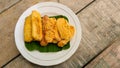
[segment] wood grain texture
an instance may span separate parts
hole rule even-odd
[[[82,40],[79,48],[75,55],[77,55],[74,57],[78,58],[76,57],[78,56],[82,56],[77,59],[82,59],[83,60],[79,60],[83,65],[83,66],[90,61],[93,61],[90,59],[95,59],[94,57],[98,55],[100,52],[104,50],[104,48],[108,47],[118,38],[120,38],[120,18],[119,20],[120,14],[120,10],[119,10],[120,5],[120,1],[116,0],[112,1],[114,0],[98,0],[96,1],[81,12],[78,16],[81,22],[83,34],[82,36]],[[101,62],[103,62],[102,60]]]
[[[29,62],[27,60],[23,59],[23,57],[20,56],[20,57],[17,58],[17,59],[16,59],[11,62],[6,67],[12,67],[12,66],[15,66],[15,67],[21,67],[19,66],[19,63],[21,66],[25,66],[26,65],[26,68],[27,66],[29,67],[28,65],[30,65],[30,67],[36,66],[35,67],[39,67],[33,64],[32,64]],[[54,66],[55,68],[67,67],[67,68],[71,66],[71,67],[80,67],[80,65],[79,64],[81,64],[82,65],[82,63],[80,61],[79,64],[77,63],[78,65],[74,64],[77,61],[76,59],[72,63],[70,63],[71,61],[66,61],[65,63],[62,63],[63,64],[57,65],[57,66]],[[15,11],[18,11],[18,10],[15,10]],[[42,0],[43,2],[44,0]],[[81,10],[81,8],[79,8]],[[21,61],[23,62],[21,63]],[[73,66],[73,64],[75,65]],[[50,0],[47,0],[50,1]],[[82,5],[79,5],[82,6]],[[20,5],[19,5],[20,6]],[[83,6],[84,7],[84,6]],[[20,7],[19,7],[20,8]],[[21,14],[21,13],[20,13]],[[73,60],[73,59],[72,60]],[[70,63],[70,64],[69,64]],[[72,66],[71,66],[72,65]]]
[[[81,66],[79,65],[73,64],[75,65],[72,64],[73,63],[75,63],[77,60],[74,60],[74,62],[65,62],[65,65],[63,62],[61,66],[61,64],[54,66],[39,66],[31,63],[25,59],[21,56],[20,56],[14,60],[7,65],[6,64],[5,68],[10,68],[8,67],[15,68],[62,68],[60,67],[65,68],[72,68],[70,67],[75,68],[81,68]],[[71,64],[70,64],[68,63],[71,63]]]
[[[49,67],[52,68],[80,68],[87,64],[93,58],[96,56],[107,47],[111,46],[112,43],[113,45],[112,46],[116,45],[119,43],[113,44],[118,38],[119,40],[120,36],[120,9],[120,1],[118,0],[98,0],[96,1],[87,7],[81,12],[77,15],[79,18],[81,22],[82,28],[82,39],[79,47],[76,53],[68,60],[63,63],[60,64],[55,66]],[[118,63],[114,66],[115,63],[119,61],[117,59],[115,60],[113,59],[115,58],[111,53],[109,54],[108,54],[103,58],[99,61],[98,59],[98,65],[95,65],[96,68],[99,68],[112,66],[117,68],[119,65],[119,63]],[[7,65],[6,67],[19,67],[21,66],[19,65],[33,68],[35,67],[39,67],[39,66],[32,64],[23,58],[23,57],[20,56],[14,60]],[[119,51],[116,51],[118,47],[116,47],[114,52],[112,53],[116,52],[119,53]],[[73,9],[75,13],[77,10],[71,7],[72,11]],[[109,58],[115,61],[113,61],[109,60]],[[48,67],[41,67],[44,68],[50,68]],[[120,55],[118,53],[118,59]],[[68,4],[66,1],[66,5]],[[77,1],[72,1],[75,2]],[[63,3],[65,3],[64,1]],[[17,9],[16,11],[18,11]]]
[[[94,0],[59,0],[59,2],[67,6],[72,9],[75,13],[82,9],[84,7],[88,4]]]
[[[108,48],[103,52],[95,59],[89,64],[85,67],[88,68],[119,68],[120,66],[120,38],[111,45],[110,46],[109,48]]]
[[[6,66],[4,67],[7,68],[53,68],[53,66],[49,67],[40,66],[33,64],[29,62],[21,56],[18,57],[18,58],[14,60],[9,64]]]
[[[0,14],[0,67],[5,64],[13,58],[19,54],[19,53],[16,47],[14,40],[14,29],[16,24],[19,17],[25,10],[31,6],[32,6],[37,3],[40,2],[45,2],[45,0],[22,0],[23,1],[21,1],[7,10]],[[57,0],[46,0],[47,1],[52,1],[57,2]],[[6,0],[2,0],[4,1]]]
[[[6,9],[10,9],[8,8],[10,7],[16,3],[20,1],[21,0],[0,0],[0,13],[6,10]]]
[[[18,57],[18,58],[13,61],[11,61],[13,62],[9,64],[4,68],[35,68],[34,64],[33,64],[29,62],[21,56]],[[19,62],[19,63],[18,64],[18,62]],[[41,68],[41,67],[40,66],[40,68]]]
[[[17,21],[19,17],[23,12],[24,11],[29,7],[39,2],[39,0],[34,0],[36,1],[30,0],[25,0],[21,1],[17,4],[4,12],[1,14],[0,15],[0,67],[6,63],[14,57],[19,54],[19,53],[15,45],[14,38],[14,29]]]

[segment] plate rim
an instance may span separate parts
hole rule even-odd
[[[62,4],[55,2],[42,2],[38,3],[30,7],[23,12],[19,18],[16,24],[14,33],[15,43],[17,48],[22,56],[29,61],[35,64],[45,66],[50,66],[59,64],[66,61],[67,60],[74,54],[76,53],[74,52],[76,52],[78,48],[82,37],[82,31],[80,22],[78,18],[72,10],[66,6]],[[40,4],[46,4],[44,3],[49,4],[47,3],[52,4],[53,4],[64,6],[65,11],[66,9],[70,11],[68,12],[73,14],[70,15],[74,15],[74,16],[77,20],[78,23],[76,24],[79,25],[80,30],[79,28],[80,33],[79,31],[80,35],[79,43],[77,43],[78,46],[77,46],[71,56],[67,56],[69,57],[67,58],[64,60],[62,60],[62,61],[55,64],[41,64],[34,62],[30,60],[30,56],[29,59],[27,59],[29,58],[24,55],[22,55],[24,54],[20,52],[22,52],[20,48],[18,47],[16,37],[16,32],[17,28],[16,30],[17,26],[17,25],[24,12],[35,6],[39,5]],[[60,7],[61,6],[59,6],[59,7]],[[76,33],[77,33],[77,32],[76,31]]]

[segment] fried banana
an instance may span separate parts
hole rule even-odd
[[[43,18],[42,20],[42,30],[43,36],[41,42],[40,40],[40,45],[43,46],[47,46],[48,43],[45,39],[45,31],[44,33],[45,29],[44,31],[45,27],[45,23],[43,22]]]
[[[44,34],[43,37],[41,41],[40,40],[40,45],[43,46],[47,46],[48,43],[47,42],[44,37]]]
[[[43,18],[44,29],[45,35],[45,40],[49,43],[51,43],[53,41],[54,37],[54,30],[53,28],[54,26],[53,27],[54,23],[50,22],[50,20],[48,16],[46,14]]]
[[[60,34],[61,40],[62,41],[58,42],[58,46],[61,47],[63,47],[66,43],[67,45],[68,40],[69,42],[70,40],[74,34],[74,30],[75,31],[73,26],[72,26],[67,22],[68,21],[63,18],[59,18],[58,20],[57,18],[57,26],[59,34]]]
[[[32,35],[32,26],[31,17],[29,15],[27,18],[26,16],[24,27],[24,38],[25,42],[31,42],[33,40]]]
[[[66,43],[70,40],[62,40],[58,42],[58,46],[61,47],[62,47],[66,44],[68,44]]]
[[[75,32],[75,28],[74,27],[70,25],[70,27],[71,37],[69,38],[72,38]]]
[[[45,15],[43,18],[42,24],[43,26],[43,38],[41,42],[39,43],[43,46],[44,46],[48,43],[56,43],[61,40],[59,35],[58,32],[56,24],[56,19],[54,18],[49,18],[49,17]]]
[[[54,40],[51,42],[56,43],[61,40],[60,36],[59,35],[56,23],[57,23],[56,19],[54,18],[50,18],[50,22],[54,25],[51,26],[53,26],[54,36]]]
[[[32,25],[32,35],[33,39],[37,41],[41,41],[43,35],[42,34],[42,26],[41,17],[40,13],[34,10],[34,12],[33,10],[31,15]]]

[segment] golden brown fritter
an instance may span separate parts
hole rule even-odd
[[[58,32],[57,26],[56,23],[56,19],[54,18],[49,18],[46,14],[43,18],[43,26],[44,26],[43,30],[44,28],[43,32],[45,32],[45,39],[48,43],[52,43],[50,42],[55,43],[56,43],[61,40],[59,35]]]
[[[32,21],[32,35],[33,39],[37,41],[41,41],[43,35],[42,34],[42,26],[41,17],[40,13],[34,10],[35,11],[32,11],[31,19]]]
[[[24,30],[24,36],[25,42],[30,42],[34,40],[35,41],[39,41],[41,45],[41,46],[45,46],[49,43],[57,43],[59,47],[63,47],[66,43],[67,45],[68,40],[69,42],[70,40],[73,36],[75,31],[74,27],[68,23],[68,21],[63,18],[58,18],[56,21],[56,18],[50,18],[46,15],[41,18],[41,17],[40,13],[34,10],[30,16],[26,17],[25,21]]]
[[[32,26],[31,17],[29,15],[27,18],[26,16],[24,27],[24,38],[25,42],[31,42],[33,40],[32,35]]]
[[[74,30],[75,31],[73,26],[72,26],[67,22],[68,21],[63,18],[59,18],[58,20],[57,18],[57,25],[58,31],[62,40],[57,44],[59,45],[57,46],[62,47],[66,44],[67,44],[68,40],[69,42],[70,40],[74,34]]]
[[[43,37],[41,41],[40,40],[40,45],[43,46],[47,46],[48,43],[45,39],[43,34]]]
[[[42,20],[42,30],[43,36],[41,41],[40,42],[41,47],[42,46],[46,46],[48,43],[45,39],[45,30],[44,32],[45,27],[45,23],[43,22],[43,18]]]
[[[49,43],[51,43],[53,41],[54,37],[54,31],[53,26],[54,28],[54,23],[52,22],[50,22],[50,20],[48,16],[46,14],[43,18],[43,22],[44,28],[43,27],[45,35],[45,40]]]
[[[72,38],[74,34],[75,30],[75,28],[74,27],[70,25],[70,27],[71,37],[69,38]]]
[[[52,42],[55,43],[56,43],[61,40],[60,36],[59,35],[56,23],[57,23],[56,19],[54,18],[49,18],[51,23],[54,24],[52,26],[54,27],[52,28],[54,33],[54,37]]]
[[[56,19],[54,18],[49,18],[46,14],[43,18],[42,24],[43,26],[43,35],[44,35],[42,40],[40,44],[43,46],[45,46],[45,44],[50,43],[56,43],[61,40],[59,35],[58,32],[56,24]]]
[[[58,46],[61,47],[62,47],[66,44],[68,44],[66,43],[70,40],[62,40],[58,42]]]

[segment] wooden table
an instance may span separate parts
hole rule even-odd
[[[42,68],[120,68],[120,0],[0,0],[0,67],[11,68],[37,68],[35,67]],[[81,22],[82,30],[82,39],[78,49],[74,55],[68,60],[61,64],[49,67],[45,67],[36,65],[29,62],[23,58],[17,49],[15,44],[14,37],[14,31],[16,23],[19,17],[26,9],[35,4],[39,2],[44,2],[46,1],[52,1],[61,3],[67,6],[73,10],[76,14]]]

